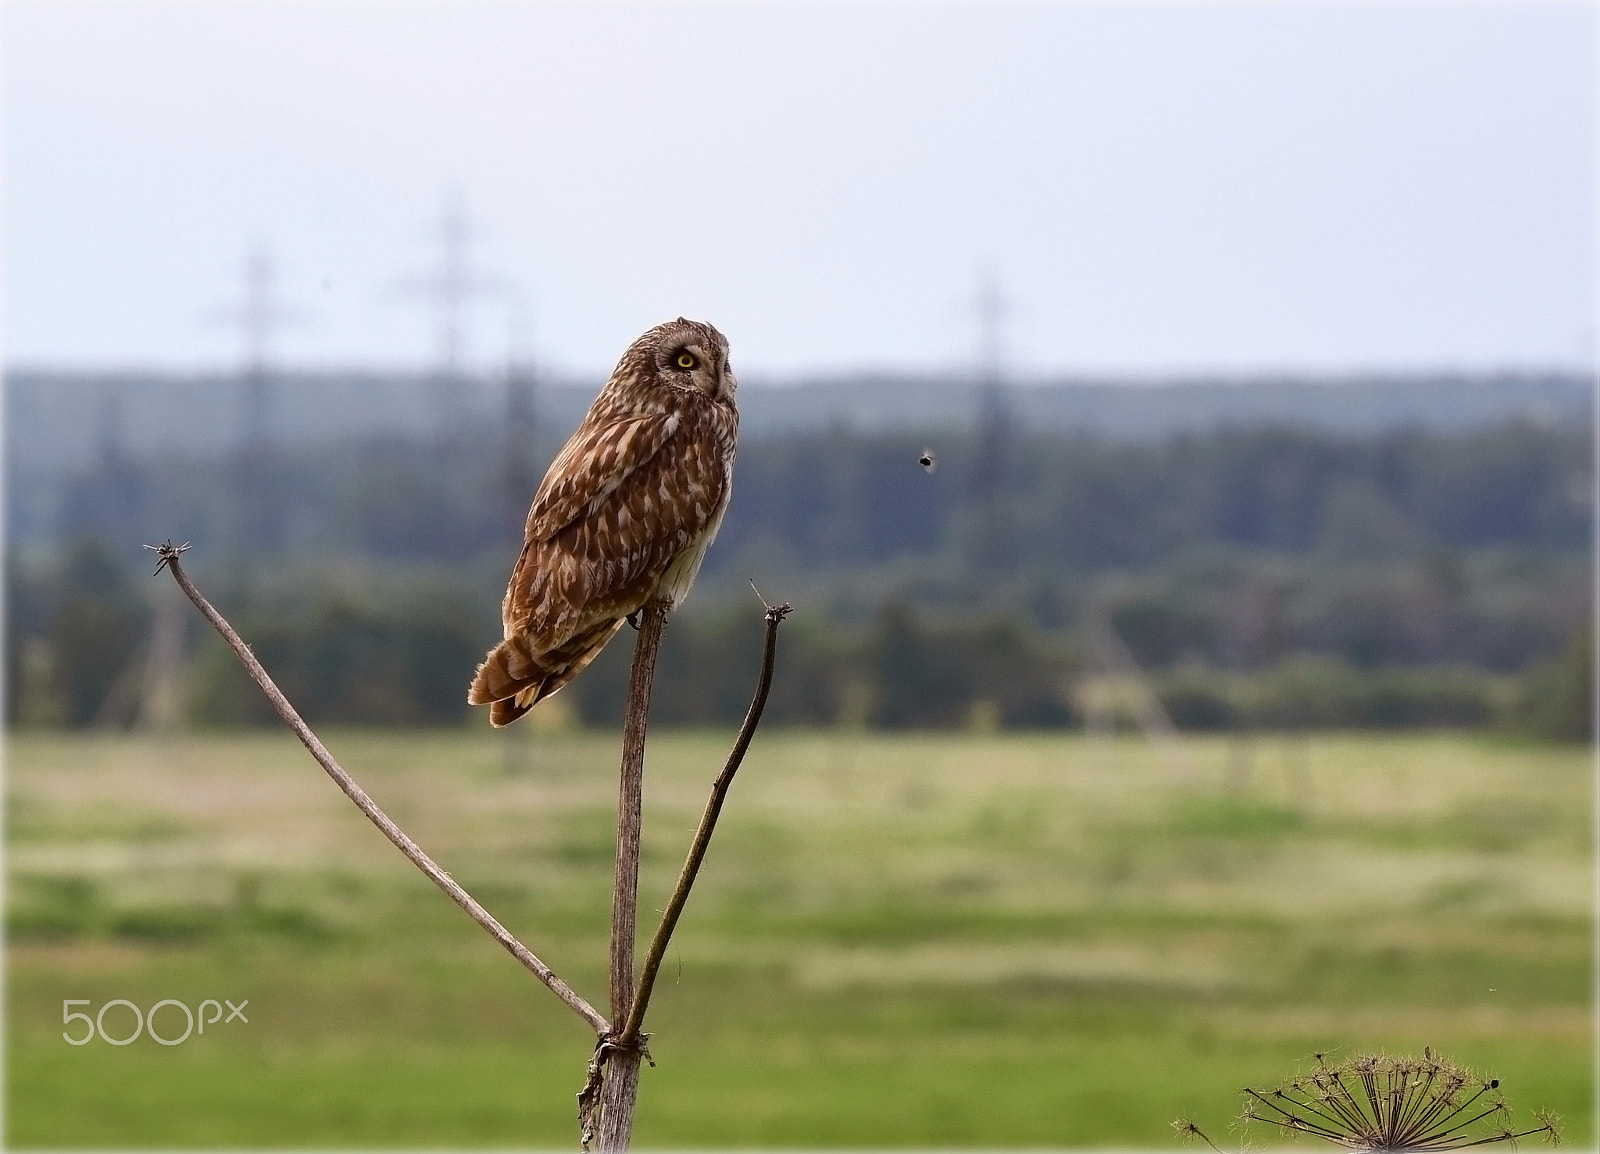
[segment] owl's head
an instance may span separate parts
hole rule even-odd
[[[728,341],[716,328],[708,324],[681,317],[654,327],[638,339],[629,353],[637,352],[648,360],[658,380],[668,386],[698,389],[713,399],[731,402],[737,389],[737,381],[730,367]]]

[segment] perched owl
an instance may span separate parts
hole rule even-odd
[[[491,725],[506,726],[581,672],[613,637],[629,615],[657,598],[675,606],[684,598],[719,527],[729,500],[737,430],[736,387],[724,335],[708,324],[681,318],[650,329],[632,344],[540,484],[528,516],[523,549],[513,569],[502,608],[505,639],[491,650],[476,672],[468,697],[470,704],[491,704]]]

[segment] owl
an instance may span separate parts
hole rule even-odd
[[[730,367],[727,339],[713,326],[681,317],[648,330],[627,349],[581,423],[544,476],[528,514],[523,545],[502,604],[504,637],[478,668],[467,698],[472,705],[491,704],[490,725],[507,726],[580,673],[603,649],[630,615],[655,599],[675,607],[688,592],[722,520],[730,496],[737,435],[736,380]]]

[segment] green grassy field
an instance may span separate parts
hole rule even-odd
[[[1311,1050],[1437,1050],[1502,1078],[1518,1120],[1545,1106],[1565,1116],[1569,1141],[1593,1146],[1592,777],[1589,753],[1445,735],[1263,739],[1246,766],[1225,741],[1191,740],[1197,779],[1179,782],[1141,741],[1058,737],[772,733],[757,737],[664,970],[650,1020],[657,1068],[645,1071],[636,1140],[645,1146],[1167,1146],[1170,1119],[1188,1112],[1224,1144],[1243,1084],[1265,1085],[1304,1068]],[[593,1041],[584,1026],[438,893],[370,827],[287,734],[143,739],[12,734],[7,745],[9,919],[6,1142],[21,1147],[574,1146],[574,1100]],[[616,737],[526,735],[517,747],[479,732],[328,733],[328,744],[387,810],[530,946],[603,1008]],[[728,736],[666,732],[651,741],[642,905],[662,903]],[[247,1017],[174,1045],[63,1041],[63,1000],[122,998],[148,1010],[161,1000],[248,999]],[[132,1028],[131,1012],[114,1007],[105,1023],[118,1036]],[[167,1009],[160,1030],[181,1034],[182,1013]]]

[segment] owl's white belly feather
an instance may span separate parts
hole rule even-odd
[[[652,599],[662,599],[674,608],[680,604],[690,591],[707,551],[717,534],[727,506],[726,501],[699,538],[669,563],[658,582]]]

